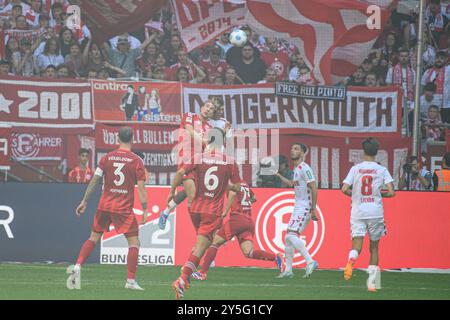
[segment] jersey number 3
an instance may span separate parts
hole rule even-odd
[[[116,169],[114,172],[114,175],[116,175],[118,179],[119,180],[115,179],[114,181],[114,183],[116,186],[120,186],[124,183],[125,179],[124,172],[123,174],[122,170],[125,165],[124,163],[113,163],[113,167],[117,168]]]

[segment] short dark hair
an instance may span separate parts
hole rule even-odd
[[[443,163],[445,163],[446,167],[450,168],[450,152],[446,152],[443,157]]]
[[[88,153],[89,155],[90,151],[91,150],[84,148],[80,148],[78,154],[79,155],[83,155],[81,154]]]
[[[133,138],[133,132],[132,128],[128,127],[122,127],[119,131],[119,140],[123,143],[131,143]]]
[[[301,143],[294,143],[294,145],[296,145],[300,146],[300,147],[304,154],[305,153],[309,150],[308,149],[307,146],[305,144]]]
[[[369,138],[363,141],[362,146],[365,154],[369,156],[376,156],[378,152],[379,146],[379,142],[373,138]]]

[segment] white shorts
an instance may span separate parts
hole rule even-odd
[[[287,229],[290,230],[297,232],[299,234],[303,232],[307,226],[311,218],[310,212],[310,208],[308,207],[301,207],[297,208],[294,208],[294,210],[291,216]]]
[[[368,232],[370,240],[374,241],[378,241],[381,237],[387,234],[386,226],[385,225],[384,218],[362,219],[355,219],[351,218],[350,223],[351,221],[351,235],[352,239],[356,237],[365,237],[367,231]]]

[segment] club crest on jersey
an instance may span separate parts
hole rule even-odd
[[[265,202],[258,213],[255,225],[255,230],[257,243],[260,249],[275,253],[284,253],[286,232],[290,217],[294,209],[295,199],[295,195],[294,191],[284,191],[274,195]],[[319,207],[317,205],[317,215],[320,221],[310,221],[308,226],[300,237],[306,242],[306,246],[313,258],[319,251],[323,242],[325,234],[325,222],[324,217]],[[298,253],[295,254],[293,262],[293,266],[306,266],[305,259]]]

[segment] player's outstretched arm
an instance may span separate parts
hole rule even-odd
[[[392,182],[386,184],[387,190],[387,192],[382,192],[381,195],[384,198],[390,198],[395,196],[395,191],[394,186]]]
[[[296,182],[288,179],[281,175],[282,174],[276,173],[275,175],[281,179],[281,181],[289,187],[291,188],[294,187]]]
[[[351,189],[349,184],[344,183],[341,189],[342,193],[343,193],[348,196],[351,197],[352,195]]]
[[[137,181],[137,186],[139,199],[141,203],[143,210],[143,218],[141,222],[141,224],[145,224],[148,215],[147,206],[147,192],[145,186],[145,181]]]
[[[311,191],[311,202],[312,200],[311,209],[311,219],[314,221],[318,221],[317,215],[316,214],[317,196],[318,191],[316,182],[314,181],[312,181],[307,184],[307,185]]]
[[[96,174],[95,173],[89,184],[88,185],[83,198],[76,210],[76,215],[80,216],[82,214],[86,211],[87,204],[91,196],[95,189],[96,185],[100,182],[102,177]]]

